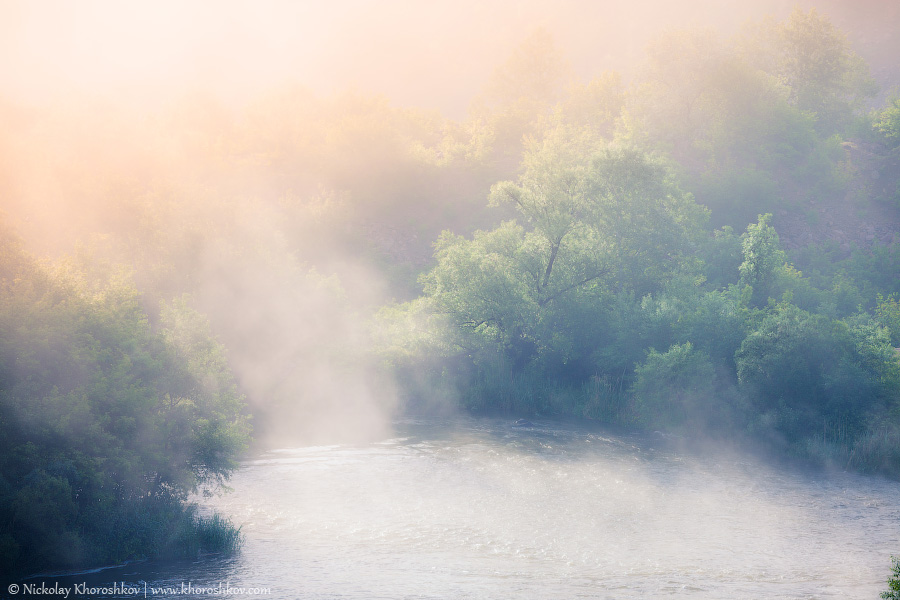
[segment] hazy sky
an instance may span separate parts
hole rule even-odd
[[[438,108],[452,116],[461,116],[473,96],[482,90],[494,68],[536,27],[548,29],[579,75],[589,76],[611,68],[625,72],[655,34],[667,27],[710,26],[729,34],[745,21],[770,14],[783,19],[795,3],[782,0],[550,0],[374,0],[166,1],[82,0],[76,1],[0,0],[0,93],[17,101],[40,102],[77,92],[117,99],[155,101],[199,89],[209,90],[231,102],[240,102],[277,83],[300,83],[322,94],[349,88],[386,94],[399,104]],[[806,0],[799,5],[826,5],[825,10],[840,27],[873,26],[877,33],[857,37],[875,43],[895,42],[899,3],[895,0]]]

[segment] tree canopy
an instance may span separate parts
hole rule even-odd
[[[211,339],[206,321],[183,298],[163,307],[160,325],[152,328],[140,305],[137,292],[124,275],[93,283],[72,266],[51,267],[35,262],[11,237],[3,236],[0,258],[0,381],[0,508],[7,517],[0,526],[0,559],[6,572],[56,565],[73,566],[173,551],[171,536],[189,515],[182,504],[190,492],[215,489],[231,473],[249,438],[249,420],[220,346]],[[152,519],[164,519],[158,530],[142,530]]]

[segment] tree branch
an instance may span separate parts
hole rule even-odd
[[[551,252],[547,266],[540,287],[541,290],[546,289],[547,285],[548,285],[552,269],[560,247],[561,241],[552,245]]]
[[[538,303],[539,307],[543,307],[551,301],[559,297],[565,293],[601,277],[609,273],[612,269],[605,269],[600,272],[591,276],[585,278],[577,282],[565,287],[553,294],[545,298]]]

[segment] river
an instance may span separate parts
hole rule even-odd
[[[452,419],[396,422],[393,437],[369,444],[285,448],[265,452],[245,462],[230,482],[233,491],[206,501],[206,510],[217,509],[242,526],[246,543],[234,558],[207,557],[195,562],[124,567],[90,575],[90,585],[135,585],[149,597],[176,594],[178,598],[243,597],[257,591],[265,598],[357,599],[632,598],[877,598],[889,574],[891,553],[900,554],[900,483],[847,473],[809,472],[730,452],[683,450],[665,436],[614,434],[587,426],[539,421],[523,428],[501,419]]]

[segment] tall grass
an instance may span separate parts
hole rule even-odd
[[[227,519],[217,514],[206,517],[199,515],[197,506],[174,499],[147,498],[123,509],[108,512],[102,522],[86,534],[95,549],[93,562],[119,562],[136,559],[163,559],[194,558],[200,554],[215,553],[232,553],[238,550],[242,540],[240,528],[236,527]]]
[[[622,380],[612,381],[607,377],[594,376],[587,382],[582,385],[581,392],[583,399],[581,411],[581,416],[606,423],[628,425],[635,425],[639,419],[633,404],[624,390]]]
[[[524,370],[516,371],[503,357],[492,357],[480,363],[473,380],[466,385],[463,399],[465,407],[471,411],[507,414],[523,414],[532,416],[553,415],[564,415],[590,419],[611,424],[633,425],[639,421],[621,381],[611,381],[606,377],[595,376],[580,384],[567,385],[553,380],[536,371]]]
[[[216,513],[209,517],[195,516],[183,524],[183,528],[177,544],[173,549],[179,556],[192,557],[202,554],[216,553],[231,554],[238,550],[242,542],[242,535],[239,527],[237,528],[227,519]]]
[[[828,430],[823,427],[823,434],[805,440],[802,454],[819,463],[833,467],[867,473],[879,473],[896,479],[900,477],[900,432],[893,428],[881,428],[867,431],[856,436],[841,427],[836,427],[832,430]]]
[[[882,429],[868,432],[856,440],[848,460],[848,467],[864,472],[880,473],[895,478],[900,478],[900,433],[895,429]]]
[[[552,414],[549,398],[549,385],[546,379],[529,370],[515,371],[509,362],[502,357],[496,355],[485,359],[480,365],[473,381],[467,387],[463,396],[463,402],[468,409],[474,412],[518,413],[532,415]]]

